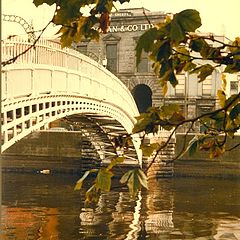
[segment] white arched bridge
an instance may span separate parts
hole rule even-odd
[[[114,75],[97,62],[70,48],[62,49],[59,43],[55,41],[40,39],[37,44],[24,54],[18,57],[14,63],[8,64],[2,68],[1,93],[2,98],[1,105],[1,135],[2,139],[1,150],[3,152],[15,143],[34,131],[45,130],[49,129],[49,124],[55,120],[64,118],[72,122],[78,123],[81,128],[84,135],[91,141],[102,160],[110,158],[115,152],[112,140],[113,137],[125,133],[131,133],[133,127],[135,122],[135,118],[139,113],[133,97],[125,85]],[[2,42],[2,59],[3,61],[13,58],[30,47],[32,43],[20,38],[15,37]],[[134,139],[134,148],[129,148],[127,158],[141,162],[141,153],[139,149],[140,140],[137,136]]]

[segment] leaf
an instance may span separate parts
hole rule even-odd
[[[212,150],[209,154],[209,158],[211,159],[221,156],[225,151],[224,145],[223,147],[220,147],[222,148],[216,146],[216,147],[212,149]]]
[[[58,1],[56,0],[34,0],[33,2],[36,7],[37,7],[43,4],[44,3],[45,3],[51,6],[52,5]]]
[[[177,87],[176,86],[178,83],[177,79],[173,71],[172,70],[169,76],[169,81],[173,87]]]
[[[147,188],[147,178],[145,174],[143,173],[141,169],[133,169],[135,170],[130,170],[126,173],[124,174],[120,180],[121,183],[126,183],[127,181],[127,185],[129,189],[131,196],[135,197],[138,191],[143,187]]]
[[[195,136],[189,143],[188,150],[189,156],[191,156],[195,154],[198,146],[199,141],[199,137],[197,136]]]
[[[83,182],[91,172],[92,173],[99,171],[96,169],[91,169],[93,170],[86,171],[82,177],[78,180],[75,186],[74,190],[80,190],[82,186]]]
[[[166,96],[168,89],[167,83],[166,83],[162,86],[162,90],[163,96]]]
[[[208,46],[207,42],[203,39],[199,38],[201,39],[192,39],[189,45],[189,47],[194,51],[199,52],[203,51],[201,50],[205,48]]]
[[[201,26],[201,19],[198,11],[192,9],[188,9],[176,14],[175,14],[171,23],[170,24],[170,36],[173,42],[177,42],[177,43],[181,42],[186,39],[186,33],[189,32],[193,32],[198,28]]]
[[[111,187],[111,179],[113,175],[113,173],[107,169],[105,168],[101,168],[103,169],[100,169],[97,176],[95,186],[96,184],[96,189],[98,190],[100,189],[104,191],[109,192]]]
[[[231,120],[233,120],[237,118],[239,116],[240,112],[240,103],[238,104],[235,106],[233,106],[235,107],[231,110],[230,115]]]
[[[199,139],[198,135],[197,137],[196,135],[195,137],[191,139],[191,140],[188,144],[187,148],[183,151],[182,152],[178,157],[179,158],[181,158],[184,154],[188,152],[190,157],[191,156],[196,152],[196,150],[198,145]]]
[[[182,61],[189,61],[190,59],[190,54],[188,50],[184,47],[181,46],[181,47],[176,48],[176,50],[178,54],[177,53],[178,58]]]
[[[214,69],[214,68],[213,66],[209,64],[206,64],[202,66],[200,71],[200,75],[199,73],[198,77],[200,79],[199,82],[201,82],[205,80],[207,76],[211,75]]]
[[[108,165],[107,170],[110,170],[115,166],[119,164],[124,162],[125,158],[126,157],[121,156],[113,159],[112,159],[110,164]]]
[[[143,144],[142,143],[140,147],[142,151],[144,156],[149,157],[153,154],[153,152],[159,149],[159,144],[157,143],[153,143],[149,145]]]
[[[167,105],[163,105],[161,108],[161,110],[160,115],[165,118],[169,118],[175,113],[180,111],[180,106],[177,104],[165,104]]]
[[[127,182],[129,178],[132,173],[132,170],[131,170],[127,172],[121,177],[120,182],[121,183],[123,184]]]
[[[219,101],[220,106],[223,107],[225,106],[226,96],[225,92],[221,90],[219,90],[218,89],[217,94]]]
[[[183,12],[178,13],[176,17],[182,27],[184,31],[191,32],[193,32],[202,25],[200,15],[198,11],[194,9],[188,9],[186,10],[181,11]]]
[[[170,119],[169,120],[170,123],[173,124],[179,124],[185,120],[185,117],[180,113],[174,112]]]
[[[187,62],[184,67],[183,70],[187,72],[195,68],[196,68],[197,65],[191,62]]]
[[[86,196],[85,198],[85,202],[87,203],[94,202],[98,202],[100,194],[98,190],[97,191],[96,186],[95,184],[91,186],[88,190],[85,195]]]
[[[170,44],[171,43],[167,40],[163,40],[165,41],[161,41],[158,49],[157,58],[156,57],[157,61],[162,62],[164,60],[168,60],[172,52]]]
[[[170,36],[172,41],[175,42],[179,43],[179,42],[183,41],[186,37],[184,30],[182,29],[180,24],[178,22],[176,18],[174,19],[173,19],[170,25],[171,26],[170,31]]]
[[[146,174],[140,169],[138,169],[138,178],[141,184],[144,188],[148,189],[148,184],[146,183],[148,183]]]
[[[144,50],[146,52],[150,52],[153,46],[154,40],[157,39],[159,33],[158,32],[157,28],[153,27],[155,28],[152,28],[148,29],[145,33],[141,35],[137,43],[136,50],[135,48],[136,52],[137,66],[140,63],[141,59],[142,51]]]
[[[226,91],[227,82],[226,77],[227,76],[223,73],[221,74],[222,84],[222,90],[225,91]]]
[[[108,28],[110,24],[110,21],[109,12],[106,12],[102,13],[99,20],[100,24],[100,29],[101,29],[103,33],[107,33]]]

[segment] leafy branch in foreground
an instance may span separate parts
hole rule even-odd
[[[146,31],[140,38],[136,47],[136,53],[137,63],[140,63],[142,51],[148,52],[150,58],[153,62],[153,68],[159,79],[164,95],[167,91],[167,85],[168,81],[174,88],[178,83],[177,74],[188,72],[191,74],[197,74],[200,82],[205,80],[209,76],[220,66],[225,66],[224,71],[226,73],[236,73],[240,71],[240,38],[238,37],[231,43],[226,43],[216,39],[213,35],[210,37],[195,33],[195,32],[201,25],[201,19],[198,12],[192,9],[188,9],[176,14],[171,18],[167,18],[165,22],[157,24],[156,26]]]
[[[185,73],[196,74],[200,82],[203,81],[222,65],[225,73],[236,73],[240,71],[240,38],[236,38],[232,43],[225,43],[218,40],[211,36],[199,35],[195,33],[196,29],[201,26],[201,20],[199,14],[196,10],[189,9],[176,14],[171,18],[167,18],[165,22],[158,24],[144,33],[139,40],[136,49],[136,53],[137,63],[140,63],[142,51],[148,52],[150,58],[153,62],[153,69],[157,75],[164,94],[166,94],[168,83],[175,87],[178,83],[177,74]],[[172,137],[180,127],[185,126],[186,130],[183,143],[182,149],[179,154],[172,159],[168,159],[167,163],[171,163],[182,156],[187,152],[192,156],[197,150],[209,152],[209,158],[215,158],[234,148],[238,147],[239,144],[226,150],[226,142],[228,138],[233,138],[235,133],[240,129],[240,93],[227,97],[225,93],[226,81],[225,75],[223,73],[222,77],[223,83],[222,90],[218,90],[217,95],[220,108],[215,110],[190,119],[186,119],[179,106],[175,104],[164,105],[160,107],[153,107],[136,118],[137,122],[133,129],[133,134],[139,133],[143,134],[141,148],[144,156],[152,158],[144,174],[145,178],[148,170],[156,160],[158,155],[169,143]],[[146,135],[150,133],[155,134],[159,131],[159,127],[170,132],[169,138],[164,142],[160,142],[148,144],[144,141]],[[128,179],[127,176],[132,176],[130,183],[135,182],[129,189],[131,193],[139,191],[144,184],[139,184],[136,176],[133,175],[134,169],[124,174],[124,179]],[[190,132],[198,132],[194,129],[196,124],[201,124],[201,133],[197,133],[195,137],[187,144],[187,137]],[[127,182],[122,180],[122,184]]]
[[[84,39],[98,40],[101,33],[106,33],[110,24],[110,14],[113,8],[115,8],[114,3],[117,2],[122,3],[130,1],[128,0],[86,0],[82,1],[70,0],[65,0],[61,1],[57,0],[34,0],[33,2],[37,7],[42,4],[45,3],[51,6],[51,5],[56,4],[56,12],[54,17],[52,21],[55,25],[60,25],[61,27],[58,33],[62,34],[60,40],[63,47],[71,46],[73,42],[78,42]]]
[[[240,70],[240,38],[236,38],[233,42],[229,43],[222,42],[218,40],[213,36],[206,36],[195,32],[201,25],[201,19],[197,10],[192,9],[188,9],[166,18],[165,22],[158,23],[152,28],[148,30],[140,37],[136,47],[136,62],[139,63],[141,59],[142,51],[148,52],[149,57],[153,62],[152,67],[159,79],[159,82],[165,96],[169,83],[174,87],[178,84],[177,75],[183,73],[196,74],[200,82],[203,81],[222,65],[224,69],[224,73],[238,73]],[[240,123],[240,98],[239,93],[231,96],[227,98],[225,92],[225,88],[218,91],[218,97],[220,108],[192,119],[186,119],[177,105],[166,105],[159,107],[151,108],[146,112],[137,117],[137,122],[132,133],[143,133],[141,148],[145,156],[152,156],[152,160],[149,166],[155,161],[157,155],[170,142],[171,138],[180,126],[186,126],[186,131],[183,149],[177,157],[188,151],[192,154],[197,148],[203,151],[209,151],[209,156],[213,158],[222,154],[227,150],[233,149],[240,144],[226,150],[225,144],[228,137],[232,138],[239,129]],[[130,0],[86,0],[82,1],[74,0],[33,0],[34,4],[38,6],[44,3],[51,5],[56,4],[56,9],[55,14],[51,22],[60,26],[61,42],[62,47],[70,46],[74,42],[78,42],[84,39],[94,40],[98,40],[101,33],[106,33],[110,22],[110,14],[116,2],[123,3]],[[120,160],[117,156],[107,167],[87,172],[78,182],[75,188],[81,189],[83,181],[92,173],[96,174],[96,178],[91,187],[86,193],[86,201],[96,200],[101,191],[109,191],[111,188],[111,182],[113,175],[113,168],[119,165],[124,158],[124,154]],[[128,185],[130,191],[133,196],[143,187],[147,187],[146,182],[146,176],[142,170],[138,169],[133,169],[123,175],[120,183]],[[157,133],[159,126],[164,129],[171,132],[169,138],[163,143],[146,144],[144,141],[146,135],[150,133]],[[187,146],[186,136],[195,128],[195,123],[201,124],[202,133],[197,135]],[[89,10],[87,14],[84,13],[86,8]],[[124,150],[124,141],[121,142],[122,146]]]

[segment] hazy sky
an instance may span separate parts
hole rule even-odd
[[[161,11],[169,13],[175,13],[185,9],[193,8],[198,10],[202,19],[202,26],[199,31],[206,32],[212,32],[216,34],[224,34],[231,39],[237,36],[240,36],[240,0],[166,0],[130,0],[130,3],[123,4],[120,8],[125,8],[144,7],[152,11]],[[29,22],[33,22],[34,28],[36,30],[43,28],[50,19],[51,19],[54,9],[46,5],[37,8],[33,5],[32,0],[2,0],[2,13],[19,15]],[[3,22],[3,26],[2,37],[4,38],[10,34],[24,34],[23,29],[18,24]],[[48,36],[53,35],[54,31],[50,29],[47,33]]]

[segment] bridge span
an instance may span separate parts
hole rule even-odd
[[[124,133],[131,133],[133,126],[136,121],[135,116],[139,115],[137,107],[131,94],[125,85],[114,75],[97,62],[70,48],[62,49],[59,43],[52,40],[40,39],[36,45],[24,54],[18,57],[14,63],[8,64],[2,68],[1,91],[1,122],[2,126],[1,131],[2,142],[1,147],[1,152],[3,152],[15,143],[34,131],[43,130],[47,130],[50,123],[58,119],[64,118],[71,121],[80,123],[84,136],[91,141],[102,160],[110,158],[114,154],[113,137]],[[26,40],[15,37],[2,42],[2,60],[4,61],[16,56],[32,45]],[[141,162],[140,140],[137,135],[134,139],[134,148],[130,149],[127,155],[128,159]]]

